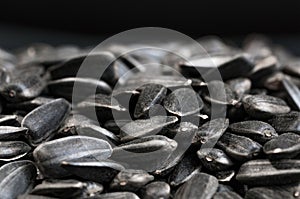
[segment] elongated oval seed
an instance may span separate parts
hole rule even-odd
[[[34,158],[37,163],[40,170],[45,177],[60,178],[71,174],[61,167],[61,162],[66,161],[95,161],[102,160],[106,159],[111,156],[112,149],[108,142],[100,139],[84,136],[71,136],[62,138],[44,143],[40,145],[34,150],[33,154]]]
[[[174,199],[188,199],[186,198],[193,199],[210,199],[214,195],[217,190],[218,186],[218,180],[214,177],[210,175],[203,173],[199,173],[194,176],[179,188],[175,194],[175,195]]]
[[[234,133],[239,135],[248,137],[252,139],[257,142],[262,144],[278,136],[278,135],[273,127],[269,124],[265,122],[253,120],[248,120],[250,121],[245,121],[234,123],[230,125],[229,126],[230,131]]]
[[[123,191],[130,191],[134,192],[138,190],[149,182],[154,180],[154,176],[151,175],[146,172],[147,171],[141,170],[126,169],[121,171],[115,176],[115,177],[112,182],[111,181],[110,187],[112,190]]]
[[[247,95],[243,97],[242,102],[244,107],[246,111],[251,117],[259,119],[268,119],[277,114],[282,114],[290,112],[290,108],[286,103],[285,101],[279,98],[271,96],[265,95]]]
[[[26,155],[31,149],[31,147],[27,144],[25,142],[19,141],[0,141],[0,161],[9,161],[16,160]]]
[[[27,127],[29,130],[29,139],[32,145],[36,145],[54,136],[56,131],[64,121],[68,115],[70,110],[70,104],[66,100],[62,99],[56,99],[35,109],[29,113],[23,118],[22,123],[22,127]]]
[[[0,140],[13,140],[18,138],[22,136],[25,136],[28,130],[28,128],[22,127],[5,126],[0,126]]]
[[[125,169],[123,166],[117,163],[110,161],[106,161],[102,160],[104,161],[92,162],[77,162],[79,161],[73,162],[69,162],[63,161],[61,165],[62,167],[74,175],[86,180],[106,184],[106,183],[110,183],[112,180],[120,171]]]
[[[252,160],[245,163],[241,166],[239,171],[236,177],[237,180],[245,184],[254,185],[276,185],[287,184],[299,181],[300,175],[300,160],[285,159],[283,160],[272,161],[264,159],[259,160]]]
[[[262,148],[262,146],[256,142],[246,137],[242,136],[235,135],[230,133],[226,133],[218,140],[217,145],[222,149],[231,157],[239,161],[245,161],[251,159],[252,159],[256,156],[258,156]]]
[[[269,141],[264,145],[263,150],[266,155],[271,159],[282,159],[293,158],[300,154],[300,135],[299,135],[292,133],[286,133]]]
[[[33,162],[26,160],[22,161],[18,161],[9,163],[4,165],[5,166],[0,167],[0,193],[1,199],[14,199],[18,197],[16,196],[23,194],[28,191],[32,187],[34,182],[37,175],[37,170]]]

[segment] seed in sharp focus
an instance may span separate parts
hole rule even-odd
[[[199,95],[193,90],[189,88],[179,88],[174,91],[170,94],[168,95],[164,101],[164,105],[165,109],[171,113],[181,117],[190,115],[198,113],[204,107],[203,102]]]
[[[246,111],[251,117],[259,119],[268,119],[275,115],[280,114],[284,114],[290,112],[291,108],[287,105],[285,101],[279,98],[271,96],[265,95],[247,95],[243,97],[242,102],[244,107]]]
[[[21,126],[29,129],[29,139],[32,145],[36,145],[40,143],[53,137],[60,126],[68,115],[71,109],[70,105],[66,100],[62,99],[56,99],[35,109],[29,113],[23,118]]]
[[[147,185],[141,190],[141,194],[143,197],[143,199],[168,199],[170,195],[171,189],[169,185],[165,182],[160,181],[156,181]]]
[[[153,134],[158,134],[165,127],[178,121],[178,118],[174,116],[155,116],[148,119],[142,119],[136,120],[124,125],[121,129],[121,141],[124,142],[132,140],[141,137]]]
[[[248,137],[261,144],[263,144],[268,141],[275,137],[279,136],[278,135],[273,127],[269,124],[265,122],[253,120],[247,120],[249,121],[244,121],[230,124],[229,127],[229,129],[232,133]]]
[[[292,133],[285,133],[271,140],[266,143],[265,144],[263,148],[264,152],[270,160],[271,159],[282,159],[293,158],[300,154],[300,135],[299,135]]]
[[[239,171],[236,177],[236,179],[244,184],[251,185],[280,185],[299,182],[300,170],[300,160],[286,159],[273,161],[262,159],[258,160],[252,160],[245,163],[241,166]]]
[[[162,102],[165,97],[167,93],[167,88],[161,85],[155,84],[146,84],[148,85],[144,85],[137,102],[135,106],[134,115],[135,118],[139,118],[143,116],[148,116],[150,109],[153,108],[154,105],[159,104]]]
[[[74,175],[86,180],[91,181],[97,182],[102,184],[110,183],[113,179],[120,171],[126,169],[121,165],[112,161],[109,161],[105,160],[107,161],[90,162],[84,161],[86,162],[77,162],[79,161],[73,162],[69,162],[63,161],[61,164],[62,167]]]
[[[217,190],[218,186],[218,180],[214,177],[210,175],[204,173],[200,173],[194,176],[184,184],[176,191],[174,199],[179,199],[194,198],[203,199],[210,198],[214,195]]]
[[[127,167],[134,169],[143,169],[150,172],[153,172],[160,169],[164,164],[164,160],[168,160],[168,159],[176,149],[178,145],[176,141],[160,135],[156,135],[152,136],[148,136],[137,139],[118,146],[113,149],[113,153],[110,159],[118,162]]]
[[[126,169],[121,171],[114,177],[114,178],[110,184],[110,189],[118,191],[130,191],[134,192],[138,190],[151,181],[155,180],[154,179],[154,176],[151,175],[146,172],[147,171],[141,170]]]
[[[65,161],[68,162],[92,161],[99,160],[104,160],[110,157],[112,153],[112,149],[108,142],[101,139],[94,138],[85,136],[70,136],[58,139],[46,142],[40,145],[33,151],[33,155],[41,173],[46,177],[53,178],[62,178],[71,174],[61,167],[61,162]]]
[[[25,142],[19,141],[0,141],[0,161],[11,161],[19,159],[23,157],[27,154],[28,154],[31,149],[31,147],[27,144]]]
[[[291,112],[286,114],[282,114],[276,115],[269,120],[268,122],[274,127],[277,132],[282,133],[291,132],[295,133],[300,134],[300,112],[295,111],[291,111]]]
[[[218,141],[217,146],[224,150],[228,155],[236,160],[241,161],[246,161],[255,158],[260,152],[262,148],[262,146],[258,143],[254,141],[249,138],[242,136],[240,136],[225,132]]]
[[[0,194],[1,198],[9,199],[13,198],[17,198],[18,196],[27,192],[28,192],[35,182],[35,181],[37,174],[37,170],[33,162],[26,160],[22,160],[24,161],[17,161],[6,164],[1,167],[0,168]]]

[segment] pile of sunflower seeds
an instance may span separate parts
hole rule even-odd
[[[184,53],[188,60],[184,60],[173,53],[148,49],[134,51],[118,57],[120,50],[128,46],[111,45],[88,56],[90,49],[84,49],[73,46],[54,47],[46,44],[36,44],[10,52],[0,49],[0,103],[1,107],[0,124],[0,199],[51,199],[55,198],[74,199],[190,199],[227,199],[254,199],[266,198],[279,199],[300,198],[300,58],[296,57],[280,46],[274,44],[263,36],[255,35],[247,38],[241,48],[230,46],[217,37],[207,37],[197,40],[208,53],[204,54],[195,53],[192,46],[175,43],[162,45],[171,45],[175,52]],[[84,64],[92,74],[77,73]],[[105,68],[100,78],[92,75],[94,71]],[[114,60],[108,67],[103,65],[104,60]],[[75,85],[79,90],[74,99],[73,90]]]

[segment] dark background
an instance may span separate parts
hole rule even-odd
[[[130,1],[102,1],[104,0],[94,1],[89,0],[81,1],[53,1],[45,0],[41,1],[33,0],[24,1],[16,0],[1,2],[0,21],[0,46],[8,48],[13,48],[33,42],[47,42],[56,45],[66,43],[73,43],[81,45],[95,45],[105,38],[122,31],[133,28],[149,26],[156,26],[174,29],[195,38],[205,35],[215,34],[227,38],[233,38],[239,43],[248,33],[263,33],[268,35],[280,43],[284,43],[294,50],[298,49],[292,45],[299,41],[300,25],[300,1],[260,1],[256,0],[248,1],[213,0],[201,1],[182,1],[178,2],[172,1],[138,0]]]

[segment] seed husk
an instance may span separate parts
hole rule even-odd
[[[214,177],[210,175],[203,173],[201,173],[194,176],[188,181],[179,188],[176,193],[174,198],[177,199],[184,199],[188,198],[193,199],[207,199],[212,198],[212,197],[215,193],[217,191],[218,185],[218,180]]]
[[[17,196],[25,193],[29,191],[32,187],[35,182],[35,181],[37,174],[37,170],[33,162],[27,160],[23,160],[21,161],[17,161],[6,164],[4,166],[0,167],[0,194],[1,198],[6,199],[12,199],[17,198]]]
[[[271,140],[266,143],[265,144],[263,148],[264,153],[268,156],[269,159],[282,159],[293,158],[300,154],[300,135],[299,135],[292,133],[285,133]]]
[[[35,109],[29,113],[23,118],[21,126],[29,129],[29,134],[28,132],[29,139],[32,145],[36,145],[44,141],[52,138],[55,134],[58,129],[68,115],[70,111],[70,104],[66,100],[62,99],[56,99]]]
[[[52,178],[62,178],[71,174],[61,167],[61,162],[65,161],[69,162],[74,161],[91,161],[104,160],[110,157],[112,152],[112,149],[108,142],[100,139],[84,136],[71,136],[67,137],[54,140],[41,144],[34,150],[33,155],[36,162],[41,172],[45,177]]]
[[[245,184],[250,185],[279,185],[293,183],[299,181],[300,171],[300,161],[298,160],[287,159],[281,160],[272,161],[265,159],[261,159],[259,160],[252,160],[245,163],[241,166],[239,171],[236,177],[237,180]]]
[[[31,152],[31,147],[27,144],[25,142],[19,141],[0,141],[0,152],[1,150],[0,157],[0,161],[11,161],[19,159],[23,157],[29,153],[30,150]]]
[[[154,176],[151,175],[146,172],[147,171],[141,170],[126,169],[121,171],[115,176],[115,177],[111,183],[110,186],[111,189],[117,191],[130,191],[134,192],[138,190],[151,181],[155,180],[154,179]]]

